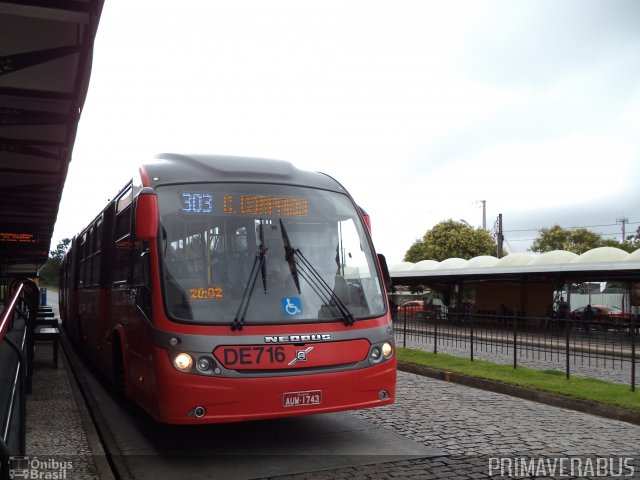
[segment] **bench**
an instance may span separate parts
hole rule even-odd
[[[58,328],[54,327],[46,326],[37,326],[34,332],[33,337],[34,345],[36,341],[37,342],[53,342],[53,358],[54,368],[57,369],[58,367],[58,350],[59,332]]]
[[[36,318],[36,326],[58,327],[58,319],[54,317],[54,312],[50,308],[50,307],[43,309],[43,307],[40,307]]]
[[[54,317],[42,317],[38,316],[36,320],[36,327],[39,326],[44,326],[57,328],[58,326],[58,319]]]

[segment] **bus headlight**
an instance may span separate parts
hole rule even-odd
[[[203,372],[209,370],[211,367],[211,361],[209,358],[205,357],[200,357],[198,360],[196,365],[198,370],[203,371]]]
[[[386,341],[381,344],[373,345],[369,352],[369,362],[372,364],[376,364],[389,359],[393,357],[394,351],[392,342]]]
[[[174,359],[173,363],[176,368],[181,371],[189,371],[193,365],[193,359],[189,354],[185,353],[179,353]]]
[[[381,351],[379,347],[375,346],[371,349],[370,354],[370,360],[374,362],[378,362],[381,358]]]

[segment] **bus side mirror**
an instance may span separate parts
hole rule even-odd
[[[140,241],[144,240],[151,241],[156,239],[157,235],[159,220],[157,197],[153,189],[145,186],[140,192],[137,197],[135,213],[135,230],[136,240]]]
[[[381,254],[378,254],[378,259],[381,270],[383,275],[385,287],[388,289],[392,286],[392,281],[389,270],[387,264],[385,256]]]

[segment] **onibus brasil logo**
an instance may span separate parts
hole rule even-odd
[[[9,456],[9,479],[31,479],[54,480],[62,480],[70,478],[69,473],[73,469],[73,465],[71,461],[54,459],[55,458],[38,459],[38,457],[16,456]]]

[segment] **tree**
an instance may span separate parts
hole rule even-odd
[[[59,269],[61,261],[68,249],[71,242],[70,238],[63,238],[58,244],[55,250],[49,251],[49,257],[47,261],[40,270],[39,274],[41,282],[46,285],[58,285],[59,275]]]
[[[637,244],[628,237],[628,241],[622,243],[612,239],[603,239],[600,235],[585,228],[580,228],[572,230],[563,228],[558,225],[548,228],[544,228],[539,231],[539,235],[532,244],[531,250],[534,252],[545,252],[555,250],[563,250],[570,251],[579,255],[591,249],[605,246],[609,246],[622,249],[629,252],[633,251],[637,248]]]
[[[64,238],[57,244],[56,250],[50,251],[49,257],[52,258],[57,259],[61,261],[64,256],[68,250],[69,246],[72,240],[68,238]]]
[[[634,251],[640,248],[640,227],[638,227],[635,232],[635,233],[626,237],[625,241],[629,246],[631,250],[629,251]]]
[[[621,249],[631,253],[639,248],[640,248],[640,244],[627,240],[621,243],[614,239],[604,239],[601,246],[609,246]]]
[[[405,254],[404,261],[414,262],[427,259],[439,261],[454,257],[468,259],[482,255],[495,255],[497,246],[495,240],[489,232],[481,228],[475,229],[463,220],[457,221],[450,219],[436,225],[425,233],[422,239],[417,239]]]

